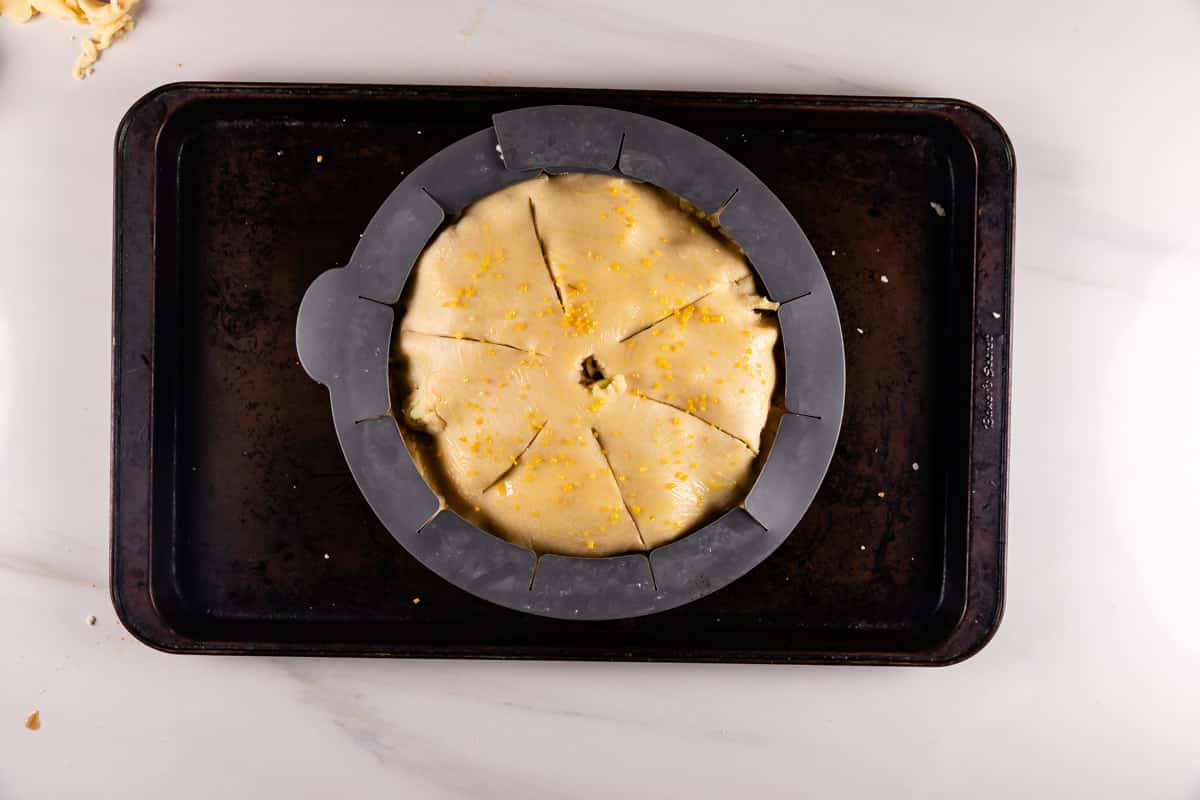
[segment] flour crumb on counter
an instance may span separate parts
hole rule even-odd
[[[992,312],[993,319],[997,319],[997,320],[1001,318],[1001,314],[997,312]]]
[[[886,497],[886,493],[883,491],[879,491],[877,494],[878,497],[882,499]]]
[[[40,12],[63,21],[69,21],[90,26],[91,30],[88,37],[82,40],[82,52],[77,59],[71,74],[78,79],[83,79],[90,75],[101,51],[110,47],[115,40],[135,27],[132,10],[141,0],[0,0],[0,14],[17,23],[27,22]]]
[[[414,605],[418,605],[421,603],[421,599],[419,596],[417,597],[412,598],[412,604]]]
[[[946,217],[946,212],[944,206],[936,202],[931,201],[930,206],[936,214],[940,217]]]
[[[857,333],[861,335],[864,334],[864,329],[860,328],[862,327],[858,327],[855,329]]]
[[[94,615],[88,615],[85,619],[86,624],[90,626],[95,626],[97,622],[97,617]]]
[[[887,275],[885,274],[884,274],[880,276],[880,281],[885,284],[889,283],[889,279]]]
[[[25,728],[31,731],[36,731],[41,728],[40,711],[34,710],[25,718]]]
[[[912,470],[915,471],[919,471],[920,467],[919,463],[914,461],[912,464]]]

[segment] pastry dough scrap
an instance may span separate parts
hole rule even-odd
[[[91,74],[93,65],[99,59],[99,52],[110,47],[114,40],[134,28],[133,9],[141,0],[0,0],[0,15],[19,23],[27,22],[39,12],[63,21],[69,21],[91,26],[90,36],[81,42],[82,51],[71,73],[75,78],[82,79]]]

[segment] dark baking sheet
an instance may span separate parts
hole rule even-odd
[[[981,110],[960,101],[536,89],[180,84],[156,90],[133,107],[119,129],[116,146],[112,592],[118,614],[132,633],[152,646],[180,652],[916,664],[946,664],[970,655],[985,643],[1000,621],[1003,595],[1014,156],[1004,131]],[[445,145],[486,126],[497,110],[559,102],[604,105],[646,113],[686,127],[722,146],[761,177],[792,210],[823,259],[838,303],[846,339],[847,399],[843,433],[826,482],[799,528],[769,560],[726,589],[683,608],[641,619],[585,623],[557,621],[500,609],[459,591],[416,564],[374,518],[348,472],[333,432],[326,391],[303,374],[295,355],[295,314],[303,292],[318,273],[345,263],[370,215],[407,172]]]

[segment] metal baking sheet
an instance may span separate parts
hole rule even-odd
[[[131,109],[116,136],[112,598],[126,627],[149,645],[176,652],[901,664],[946,664],[978,651],[999,624],[1003,598],[1014,163],[1009,141],[997,123],[971,104],[950,100],[484,88],[178,84],[154,91]],[[841,315],[847,362],[845,423],[829,475],[799,527],[773,555],[745,577],[693,604],[644,619],[578,623],[531,617],[479,601],[432,574],[395,544],[364,502],[340,454],[323,388],[309,381],[295,358],[294,320],[303,291],[319,273],[346,262],[367,219],[402,178],[429,156],[508,109],[559,103],[600,105],[649,114],[686,128],[726,149],[763,180],[801,223],[825,265]]]

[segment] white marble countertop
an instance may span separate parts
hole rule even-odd
[[[759,15],[747,3],[526,0],[509,4],[440,0],[414,12],[386,2],[147,2],[138,30],[108,53],[86,83],[69,78],[78,31],[46,19],[22,28],[0,22],[0,727],[0,797],[534,797],[714,796],[821,797],[1200,797],[1200,471],[1200,366],[1191,323],[1200,294],[1200,4],[1166,0],[1149,9],[1118,2],[773,3]],[[179,79],[467,83],[958,96],[996,114],[1014,139],[1019,165],[1008,602],[1005,620],[992,643],[968,662],[942,670],[907,669],[211,658],[165,656],[134,641],[116,621],[107,592],[112,135],[120,115],[147,89]],[[26,731],[25,716],[40,709],[42,729]]]

